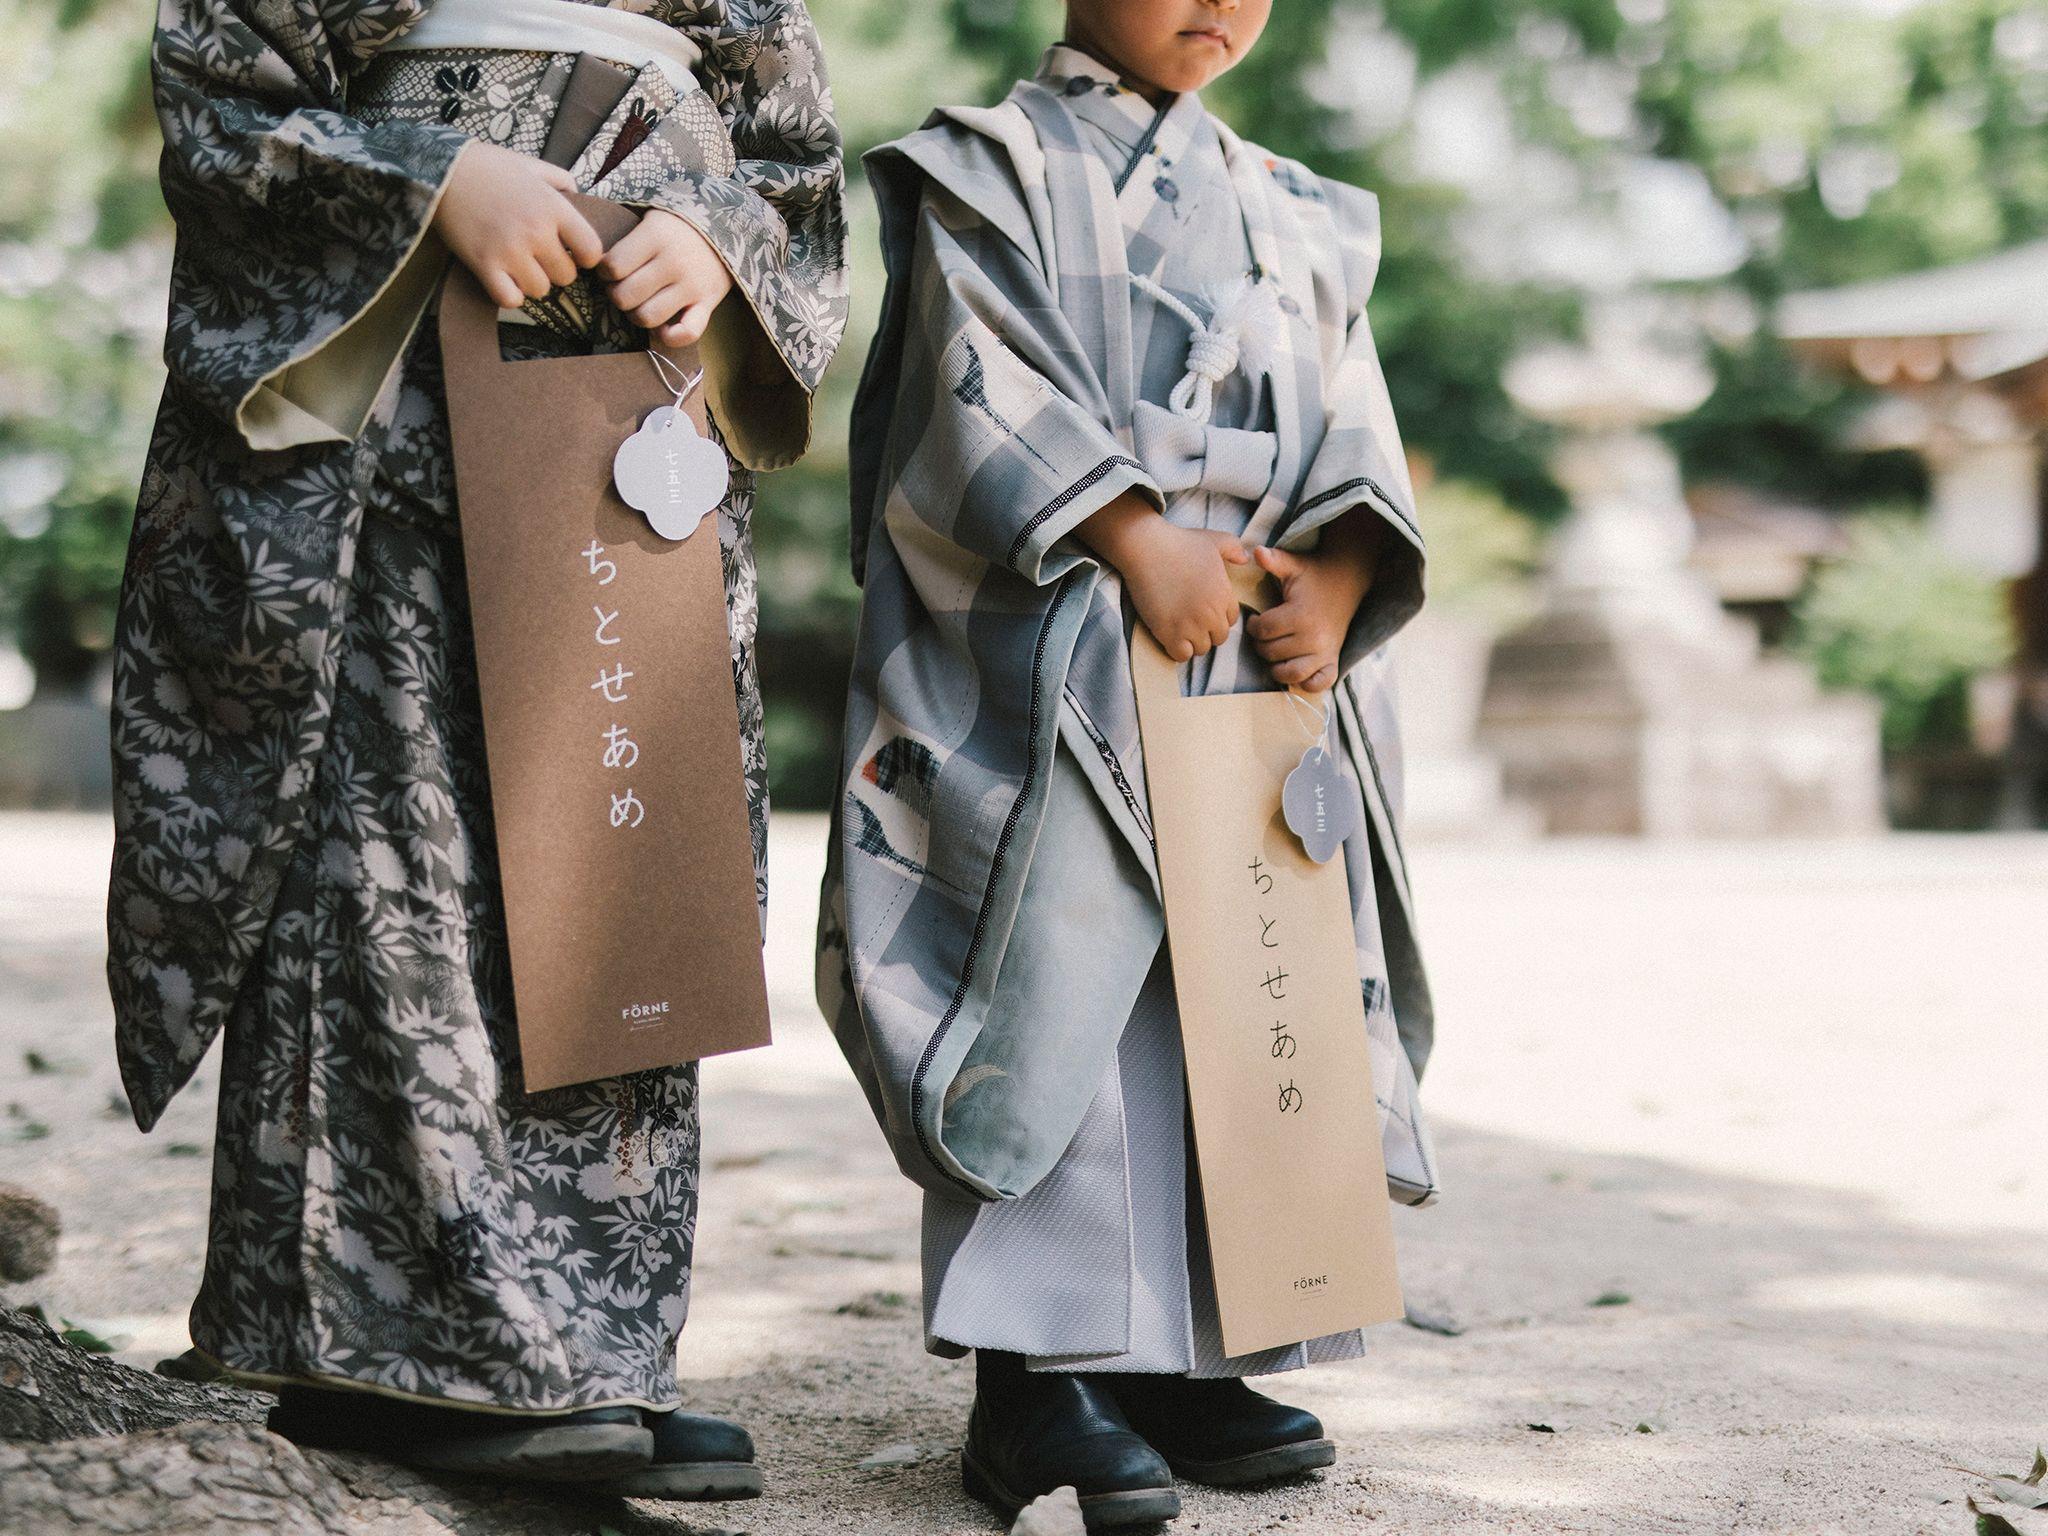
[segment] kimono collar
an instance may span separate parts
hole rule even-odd
[[[1063,43],[1050,46],[1042,58],[1035,81],[1058,96],[1075,116],[1092,125],[1136,156],[1149,150],[1169,160],[1177,158],[1197,125],[1207,117],[1197,93],[1181,93],[1157,107],[1138,91],[1122,83],[1116,68],[1073,45]],[[1132,161],[1117,167],[1119,188],[1130,176]]]
[[[1044,52],[1035,79],[1091,121],[1133,144],[1148,131],[1159,110],[1137,90],[1123,84],[1117,69],[1083,50],[1068,43],[1055,43]],[[1101,110],[1082,109],[1084,100]]]

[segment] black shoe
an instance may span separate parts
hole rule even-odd
[[[1314,1415],[1263,1396],[1236,1379],[1198,1379],[1175,1375],[1103,1374],[1092,1377],[1112,1394],[1132,1427],[1160,1452],[1176,1475],[1191,1482],[1217,1486],[1242,1486],[1295,1476],[1335,1463],[1335,1447]]]
[[[1085,1524],[1090,1530],[1172,1520],[1181,1508],[1167,1464],[1130,1426],[1114,1400],[1089,1378],[1065,1372],[1030,1372],[1019,1355],[980,1350],[977,1354],[977,1390],[962,1458],[965,1491],[1012,1519],[1024,1505],[1065,1485],[1076,1489]]]
[[[583,1483],[617,1476],[648,1465],[654,1441],[635,1408],[602,1408],[551,1414],[521,1414],[456,1408],[365,1392],[286,1385],[267,1420],[270,1430],[302,1446],[326,1450],[362,1452],[419,1468],[469,1475],[548,1483]]]
[[[755,1463],[755,1448],[746,1430],[728,1421],[679,1409],[645,1413],[644,1420],[653,1437],[652,1463],[606,1482],[602,1491],[620,1496],[685,1501],[721,1501],[757,1498],[763,1489],[762,1473]]]

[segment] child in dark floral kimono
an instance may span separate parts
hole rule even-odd
[[[1383,646],[1420,606],[1422,554],[1408,478],[1364,308],[1379,256],[1375,200],[1240,141],[1194,93],[1245,56],[1266,23],[1270,0],[1068,0],[1066,38],[999,108],[941,110],[923,130],[870,156],[891,283],[854,416],[852,526],[864,597],[820,947],[820,997],[907,1173],[924,1186],[925,1333],[934,1353],[976,1353],[977,1394],[962,1459],[968,1490],[1004,1510],[1071,1483],[1092,1527],[1161,1520],[1179,1511],[1173,1478],[1246,1485],[1331,1463],[1335,1450],[1314,1417],[1251,1391],[1243,1378],[1358,1355],[1356,1330],[1242,1356],[1224,1352],[1207,1258],[1126,639],[1127,610],[1212,694],[1290,684],[1330,704],[1354,833],[1342,848],[1391,1193],[1422,1204],[1436,1183],[1414,1096],[1431,1023],[1397,835],[1398,757]],[[1281,590],[1277,604],[1240,626],[1232,570],[1256,564]]]
[[[433,295],[451,252],[520,323],[502,327],[521,356],[623,344],[702,342],[709,406],[736,468],[716,521],[757,851],[766,815],[750,525],[754,476],[803,452],[813,391],[843,327],[845,277],[839,141],[814,33],[801,0],[162,0],[152,59],[166,199],[178,225],[164,396],[137,514],[117,634],[113,721],[116,786],[109,967],[124,1080],[146,1130],[219,1034],[224,1038],[208,1263],[190,1323],[197,1349],[231,1373],[280,1390],[272,1427],[306,1444],[380,1452],[425,1466],[675,1498],[746,1497],[761,1487],[745,1431],[679,1407],[675,1354],[688,1303],[700,1151],[694,1066],[528,1095],[521,1080]],[[607,251],[567,195],[578,188],[642,210],[639,225]]]

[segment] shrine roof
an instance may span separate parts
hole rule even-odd
[[[1780,334],[1791,340],[1848,340],[1857,338],[1952,337],[2005,333],[2048,341],[2043,331],[2044,296],[2048,296],[2048,239],[1968,262],[1849,285],[1788,294],[1780,303],[1777,317]]]

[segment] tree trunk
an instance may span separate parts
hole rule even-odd
[[[0,1307],[0,1532],[60,1536],[220,1536],[587,1536],[603,1527],[625,1536],[720,1536],[719,1526],[639,1513],[619,1499],[439,1479],[367,1457],[303,1450],[261,1427],[271,1399],[259,1392],[169,1380],[78,1350],[34,1318]]]

